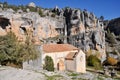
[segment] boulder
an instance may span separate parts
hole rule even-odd
[[[31,2],[27,5],[30,7],[36,7],[35,3],[33,2]]]

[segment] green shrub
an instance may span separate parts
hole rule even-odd
[[[45,62],[44,69],[50,71],[54,71],[54,65],[53,60],[50,56],[46,56],[45,58]]]
[[[26,7],[30,9],[31,12],[37,12],[37,8],[26,6]]]
[[[72,76],[78,76],[80,74],[76,73],[73,73],[73,72],[67,75]]]
[[[41,17],[45,17],[45,16],[42,11],[43,10],[39,9],[39,12],[38,12]]]
[[[96,69],[100,69],[101,67],[101,62],[96,56],[92,55],[91,55],[87,58],[87,65],[95,68]]]
[[[51,17],[55,17],[56,16],[54,12],[51,16]]]

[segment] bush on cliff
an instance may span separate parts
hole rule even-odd
[[[54,18],[56,17],[56,14],[54,13],[50,16]]]
[[[45,17],[45,15],[44,15],[42,10],[39,8],[39,12],[38,12],[41,17]]]

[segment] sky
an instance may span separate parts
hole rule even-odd
[[[23,4],[21,5],[26,5],[31,2],[33,2],[38,6],[45,8],[53,8],[57,5],[59,8],[63,8],[67,6],[68,8],[68,6],[72,8],[80,8],[82,10],[86,9],[90,12],[93,12],[97,17],[104,16],[104,19],[108,19],[109,20],[115,18],[120,17],[120,0],[0,0],[0,2],[5,2],[5,1],[9,3],[10,4],[19,5]]]

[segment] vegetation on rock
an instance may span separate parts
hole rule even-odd
[[[6,2],[0,4],[3,4],[3,9],[8,9],[6,8],[13,9],[16,13],[18,10],[22,10],[23,12],[27,12],[27,9],[29,9],[29,11],[34,12],[38,12],[38,13],[41,17],[45,17],[45,16],[42,11],[40,7],[32,7],[25,5],[21,5],[15,6],[17,5],[11,5]]]
[[[40,8],[38,12],[41,17],[45,17],[45,16]]]
[[[107,64],[112,65],[112,66],[117,64],[118,61],[115,59],[111,57],[108,57],[107,60]]]
[[[54,13],[50,16],[54,18],[56,15],[55,13]]]

